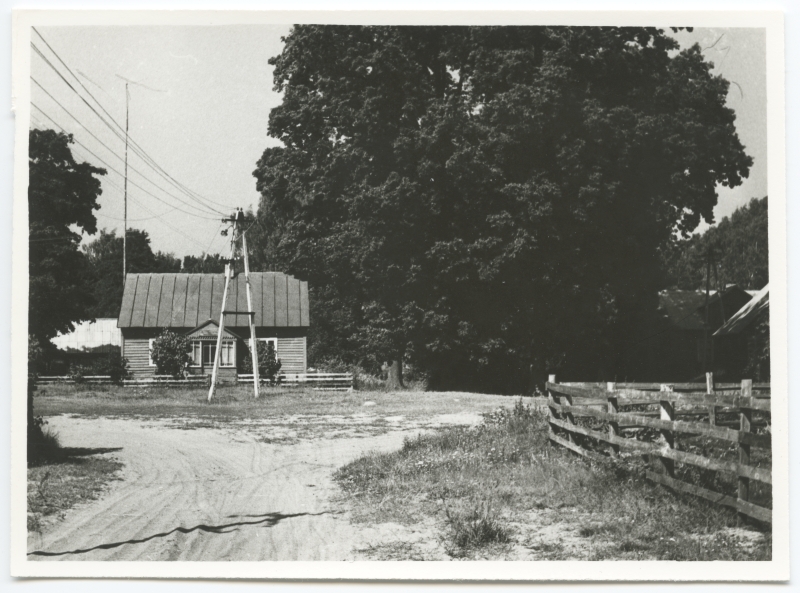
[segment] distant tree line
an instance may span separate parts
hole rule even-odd
[[[91,317],[118,317],[123,292],[122,263],[123,239],[117,236],[115,231],[108,232],[102,229],[98,238],[84,247],[92,275],[92,287],[95,303],[90,310]],[[224,271],[224,261],[221,255],[217,254],[205,256],[185,256],[182,261],[172,254],[159,251],[153,252],[148,234],[145,230],[129,229],[127,239],[127,273],[220,273]]]
[[[75,323],[99,317],[115,317],[119,314],[124,282],[122,271],[123,238],[114,231],[101,230],[93,241],[81,247],[82,235],[94,235],[98,232],[95,211],[99,209],[98,199],[101,193],[100,177],[107,171],[75,160],[71,152],[72,136],[50,130],[33,130],[29,133],[29,333],[37,338],[40,348],[46,349],[50,339],[58,334],[72,331]],[[182,261],[170,253],[152,250],[150,238],[145,230],[129,229],[127,233],[127,267],[129,273],[222,273],[226,262],[221,255],[185,256]]]
[[[708,261],[711,265],[711,284],[714,289],[735,283],[743,289],[756,290],[763,288],[769,280],[768,225],[768,197],[759,199],[753,198],[749,203],[735,210],[730,217],[726,217],[703,233],[673,243],[666,252],[665,262],[668,286],[680,289],[705,289]]]

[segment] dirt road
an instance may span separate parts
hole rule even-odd
[[[65,520],[30,538],[29,560],[345,560],[357,558],[357,551],[375,535],[367,529],[351,525],[346,510],[333,501],[336,488],[332,481],[332,471],[369,450],[386,451],[400,447],[404,438],[434,424],[471,424],[481,419],[476,412],[433,417],[424,421],[407,422],[403,418],[343,419],[344,429],[335,430],[327,417],[326,428],[308,432],[294,430],[292,439],[270,439],[271,431],[285,438],[287,424],[271,429],[269,425],[229,425],[210,427],[159,420],[143,421],[128,419],[52,417],[48,423],[60,433],[62,443],[75,447],[97,447],[119,449],[112,454],[124,463],[123,477],[99,500],[70,511]],[[380,429],[351,432],[352,426]],[[302,418],[289,425],[303,428]]]

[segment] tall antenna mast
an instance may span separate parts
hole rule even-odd
[[[125,139],[125,164],[124,187],[124,221],[123,244],[123,284],[124,284],[127,272],[127,202],[128,168],[128,140],[129,136],[128,132],[129,126],[129,97],[130,99],[127,80],[125,84],[126,104],[126,116]]]
[[[129,118],[129,101],[130,97],[129,88],[129,84],[133,84],[152,91],[161,92],[165,91],[153,88],[136,81],[131,80],[116,73],[117,77],[125,81],[126,109],[125,144],[125,157],[124,186],[124,208],[123,257],[123,282],[124,284],[127,272],[127,194],[128,168]]]

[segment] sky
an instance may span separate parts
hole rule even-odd
[[[147,230],[154,249],[179,256],[221,252],[227,247],[219,233],[222,217],[237,207],[257,209],[259,196],[252,173],[264,149],[280,143],[267,135],[269,111],[280,103],[282,97],[273,90],[272,69],[267,59],[280,53],[288,27],[259,25],[195,27],[141,26],[115,27],[39,27],[43,39],[33,34],[33,43],[79,92],[87,95],[59,61],[59,57],[120,126],[124,127],[126,111],[125,84],[129,79],[129,136],[168,176],[155,172],[139,155],[129,149],[128,227]],[[732,82],[726,102],[737,112],[737,130],[746,150],[755,160],[749,178],[738,188],[718,187],[719,201],[714,213],[717,222],[754,197],[767,196],[766,141],[766,36],[763,29],[703,29],[674,34],[684,48],[699,43],[707,59],[715,64],[714,71]],[[113,133],[35,51],[31,57],[32,126],[65,129],[81,144],[72,145],[76,158],[107,169],[98,214],[98,227],[121,234],[123,213],[124,132]]]

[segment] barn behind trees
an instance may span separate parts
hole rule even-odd
[[[122,355],[128,359],[131,372],[136,378],[154,375],[156,368],[149,356],[153,340],[165,329],[186,335],[192,343],[192,364],[188,371],[193,374],[210,374],[212,369],[225,280],[224,274],[127,274],[118,323],[122,336]],[[309,325],[308,283],[279,272],[252,273],[251,280],[255,331],[259,340],[272,341],[282,365],[281,371],[287,375],[305,373],[307,365],[307,336]],[[226,307],[224,335],[220,355],[220,378],[224,381],[235,380],[248,353],[249,328],[245,276],[240,274],[230,281]]]

